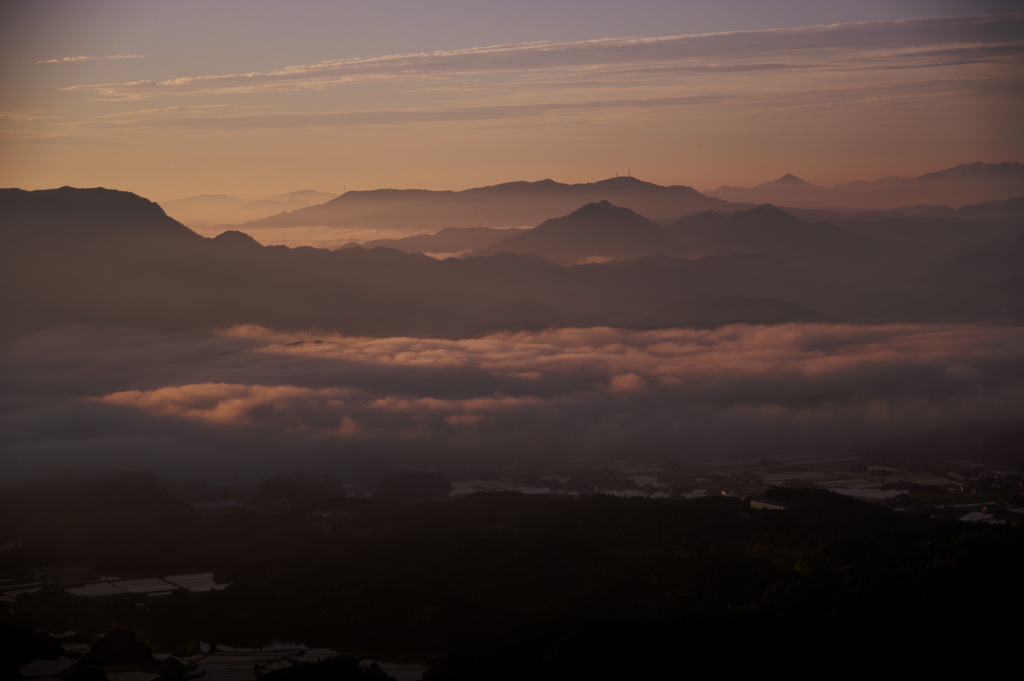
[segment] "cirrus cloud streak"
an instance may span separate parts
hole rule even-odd
[[[309,65],[296,65],[272,71],[233,74],[186,76],[172,79],[77,85],[64,89],[92,91],[114,99],[138,99],[157,96],[316,89],[366,81],[419,78],[439,78],[477,74],[505,74],[565,71],[595,75],[607,69],[648,65],[725,66],[750,65],[768,59],[800,59],[804,68],[815,68],[855,56],[896,64],[907,62],[917,66],[940,51],[939,64],[948,63],[952,51],[965,50],[963,57],[970,61],[1021,56],[1024,31],[1024,13],[998,16],[931,18],[841,24],[780,29],[644,38],[613,38],[561,43],[538,42],[375,57],[331,60]]]
[[[74,62],[96,61],[109,60],[132,59],[138,59],[143,58],[143,55],[131,54],[127,55],[86,56],[79,56],[58,58],[46,60],[40,60],[35,63],[39,64],[52,64]]]

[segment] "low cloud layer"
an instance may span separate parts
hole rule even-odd
[[[713,330],[625,331],[605,328],[494,336],[467,340],[357,338],[310,334],[282,334],[258,327],[238,327],[216,335],[188,335],[136,330],[63,329],[20,338],[5,346],[1,471],[13,476],[64,466],[121,465],[179,471],[240,466],[266,468],[340,464],[350,457],[378,457],[387,461],[487,463],[513,459],[583,459],[608,456],[706,456],[864,453],[868,449],[935,448],[962,459],[971,459],[973,447],[993,433],[1024,425],[1024,329],[959,326],[736,325]]]

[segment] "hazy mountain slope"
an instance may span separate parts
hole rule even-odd
[[[919,217],[864,221],[851,220],[839,222],[839,226],[857,234],[871,238],[914,245],[934,264],[952,257],[969,249],[977,249],[994,240],[1011,240],[1024,231],[1024,226],[963,220],[959,218],[935,218]]]
[[[1011,241],[1024,232],[1024,196],[1002,201],[974,204],[955,209],[944,206],[921,205],[904,207],[887,211],[862,212],[784,209],[805,221],[828,221],[858,234],[881,240],[916,245],[932,267],[966,251],[979,249],[993,241]]]
[[[764,252],[772,253],[798,268],[825,276],[843,276],[887,269],[898,254],[899,247],[874,240],[828,223],[811,223],[805,222],[771,205],[764,205],[753,209],[729,215],[702,213],[684,217],[664,228],[681,244],[678,251],[683,257],[694,258],[717,253]]]
[[[1024,227],[1024,195],[1002,201],[993,201],[965,206],[957,210],[955,215],[960,218],[972,220],[983,220],[1004,223],[1014,223]]]
[[[997,225],[1014,226],[1024,225],[1024,196],[998,201],[991,201],[966,205],[956,209],[943,205],[919,204],[899,207],[886,210],[841,210],[796,208],[785,205],[782,209],[804,220],[813,222],[826,221],[838,224],[850,222],[865,222],[919,218],[958,219]]]
[[[308,190],[300,190],[272,196],[265,199],[249,202],[239,207],[240,211],[247,214],[246,218],[262,217],[284,211],[291,210],[313,205],[318,205],[337,197],[337,194]]]
[[[232,223],[261,218],[279,213],[325,202],[338,195],[311,190],[299,190],[258,200],[253,200],[227,195],[202,195],[161,202],[162,207],[176,219],[195,228],[206,228],[219,223]]]
[[[452,254],[483,250],[500,241],[527,231],[519,228],[496,228],[476,227],[474,228],[447,228],[433,234],[427,234],[395,239],[382,239],[369,241],[361,244],[363,248],[387,247],[409,253]],[[354,247],[360,245],[353,242],[344,247]]]
[[[587,203],[605,200],[651,217],[670,217],[708,209],[728,210],[729,204],[719,199],[710,198],[686,186],[661,186],[628,177],[620,177],[587,184],[565,184],[547,180],[536,182],[514,182],[460,191],[396,190],[350,191],[326,203],[247,223],[240,227],[244,230],[277,227],[321,225],[354,228],[371,228],[405,233],[456,227],[520,227],[537,224],[555,215],[564,215]]]
[[[936,269],[934,276],[942,280],[1006,281],[1024,275],[1024,233],[1009,243],[997,241],[979,249],[961,254],[944,263]]]
[[[566,265],[588,259],[621,259],[636,258],[657,253],[673,254],[679,251],[678,244],[661,226],[627,208],[615,206],[606,201],[588,204],[566,216],[547,220],[533,229],[499,242],[483,251],[483,255],[505,252],[520,253],[536,253],[553,262]]]
[[[1024,164],[1013,162],[998,163],[977,163],[965,164],[913,178],[889,177],[870,182],[859,181],[828,187],[816,186],[789,175],[775,181],[748,188],[724,186],[707,193],[711,196],[733,202],[766,203],[803,208],[858,210],[882,210],[917,204],[931,204],[958,207],[975,203],[1004,200],[1024,194]]]
[[[1003,323],[1024,324],[1024,234],[1009,243],[997,241],[982,248],[961,254],[943,263],[928,275],[915,308],[925,315],[932,314],[938,308],[965,321],[989,322],[995,320]]]
[[[828,316],[792,302],[763,298],[704,297],[706,298],[689,299],[661,307],[647,314],[645,318],[653,324],[675,325],[679,324],[708,325],[731,323],[761,323],[766,324],[799,322],[803,323],[828,321]]]
[[[178,199],[175,199],[159,202],[167,213],[180,213],[185,214],[206,211],[233,211],[249,203],[250,200],[241,197],[223,194],[205,194]]]

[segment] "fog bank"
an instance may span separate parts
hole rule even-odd
[[[374,457],[393,464],[432,465],[453,461],[484,466],[514,460],[584,460],[626,456],[667,457],[862,453],[905,449],[943,453],[967,460],[984,437],[1022,425],[1024,410],[1024,329],[959,325],[786,325],[643,331],[597,328],[496,335],[466,340],[350,337],[315,333],[281,333],[261,327],[236,327],[212,334],[70,327],[23,336],[4,346],[0,472],[13,477],[66,467],[124,466],[178,473],[239,467],[248,470],[341,465],[353,457]]]

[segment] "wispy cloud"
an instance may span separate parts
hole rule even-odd
[[[26,122],[44,120],[53,118],[53,116],[41,111],[0,111],[0,121],[9,121]]]
[[[144,58],[143,55],[107,55],[105,56],[78,56],[36,61],[37,64],[53,64],[71,62],[98,61],[107,60],[134,59]]]
[[[183,114],[213,110],[217,110],[247,108],[228,104],[216,104],[212,105],[196,105],[174,106],[117,112],[95,117],[98,119],[105,119],[138,118],[142,117],[166,115],[170,113]]]
[[[987,59],[1024,53],[1024,13],[999,16],[936,18],[842,24],[798,28],[645,38],[617,38],[561,43],[536,42],[424,53],[326,61],[311,65],[297,65],[274,71],[186,77],[160,81],[147,80],[119,83],[76,85],[66,89],[97,92],[111,98],[136,99],[156,96],[317,89],[371,80],[440,78],[453,76],[552,71],[584,72],[595,69],[647,66],[694,68],[747,66],[766,60],[798,60],[808,69],[853,56],[887,57],[894,62],[923,58],[919,53],[926,50],[991,47]]]
[[[782,97],[778,91],[754,92],[719,92],[651,98],[622,98],[422,109],[391,109],[360,111],[309,112],[241,112],[219,113],[212,107],[170,107],[118,113],[96,118],[84,128],[96,132],[104,129],[129,130],[165,129],[237,131],[261,129],[321,128],[442,123],[465,123],[524,119],[576,117],[630,110],[651,111],[711,107],[720,112],[780,109],[846,107],[859,102],[879,102],[932,97],[967,96],[1024,96],[1024,79],[967,80],[931,80],[919,83],[896,83],[857,87],[813,88],[786,91]]]

